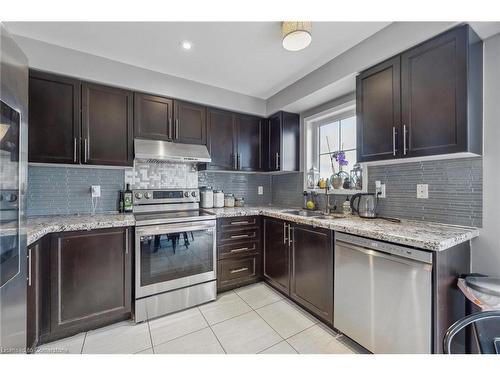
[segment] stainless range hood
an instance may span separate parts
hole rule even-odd
[[[134,139],[135,159],[141,160],[158,161],[167,161],[193,163],[200,163],[211,162],[211,158],[207,148],[205,145],[184,144],[164,141],[139,139]]]

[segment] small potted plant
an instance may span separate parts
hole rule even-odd
[[[349,179],[349,175],[347,172],[343,171],[343,167],[348,165],[348,161],[346,160],[344,151],[339,151],[332,154],[331,155],[333,165],[333,158],[338,162],[339,166],[339,171],[331,176],[330,181],[331,185],[334,189],[338,189],[342,188],[345,178]]]

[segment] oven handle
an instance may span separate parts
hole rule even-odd
[[[147,235],[168,234],[182,232],[202,230],[215,229],[215,221],[211,222],[200,222],[191,224],[187,223],[177,224],[169,224],[148,226],[140,227],[136,228],[136,234],[139,236]]]

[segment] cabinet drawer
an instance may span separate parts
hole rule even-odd
[[[244,227],[254,227],[260,225],[260,218],[257,216],[246,216],[244,217],[238,217],[222,218],[218,219],[218,226],[220,230],[229,230],[238,229]]]
[[[260,228],[244,228],[232,231],[218,231],[218,244],[220,245],[229,243],[233,243],[249,241],[260,241]]]
[[[246,242],[232,243],[225,245],[221,245],[217,247],[218,255],[218,259],[232,258],[253,255],[260,252],[261,249],[259,241],[253,241],[251,242]]]
[[[252,256],[254,257],[249,257],[237,259],[226,259],[218,262],[218,288],[221,289],[234,285],[247,282],[259,277],[260,271],[260,256]]]

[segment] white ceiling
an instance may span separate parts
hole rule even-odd
[[[84,22],[7,22],[7,27],[11,33],[96,55],[147,69],[180,77],[264,99],[271,96],[388,25],[390,22],[313,22],[313,37],[311,45],[300,52],[290,52],[282,49],[280,22]],[[188,52],[181,49],[179,45],[184,39],[193,42],[193,49]]]

